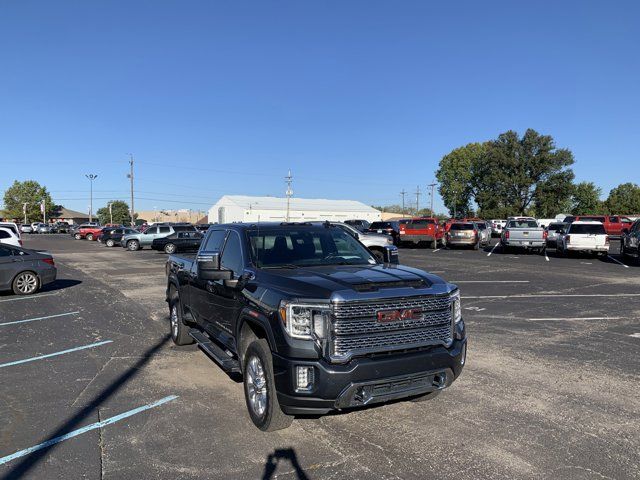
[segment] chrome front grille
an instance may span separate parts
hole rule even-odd
[[[451,301],[449,295],[421,295],[423,296],[395,298],[371,301],[341,302],[332,305],[331,349],[330,354],[331,359],[337,361],[345,361],[354,356],[440,344],[449,345],[452,340],[452,324]],[[416,318],[379,322],[376,315],[380,311],[409,310],[421,310],[422,314]]]

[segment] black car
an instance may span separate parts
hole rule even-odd
[[[64,221],[60,221],[62,222],[56,222],[51,225],[51,233],[69,233],[70,226],[68,222]]]
[[[636,263],[640,264],[640,219],[637,219],[628,230],[624,230],[621,236],[620,243],[620,254],[623,261],[627,259],[633,259]]]
[[[351,220],[345,220],[344,223],[351,226],[361,232],[366,232],[370,225],[370,224],[371,223],[366,220],[358,219],[355,219]]]
[[[120,243],[120,241],[124,235],[133,234],[138,233],[138,231],[128,227],[106,227],[98,237],[98,241],[104,244],[108,247],[112,247]]]
[[[171,254],[180,251],[197,251],[200,246],[203,236],[200,232],[194,231],[176,231],[176,232],[166,237],[154,239],[151,245],[152,250],[164,251],[166,253]]]
[[[184,345],[195,342],[226,371],[242,375],[248,413],[254,424],[263,431],[288,428],[294,415],[315,415],[404,398],[421,401],[433,398],[459,376],[465,363],[467,341],[458,287],[422,270],[398,265],[397,246],[387,245],[382,260],[377,260],[359,241],[338,226],[327,222],[321,225],[309,223],[214,224],[208,231],[197,254],[171,255],[167,263],[167,301],[169,305],[171,336],[175,344]]]
[[[400,222],[396,221],[377,221],[371,223],[368,229],[368,232],[377,233],[385,233],[391,235],[393,239],[394,244],[397,245],[399,240]]]
[[[204,234],[204,232],[205,234],[212,224],[195,224],[195,228],[200,232]]]

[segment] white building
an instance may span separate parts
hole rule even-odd
[[[208,219],[210,223],[216,223],[286,221],[287,199],[274,197],[260,197],[233,195],[224,195],[209,210]],[[304,199],[291,197],[290,202],[290,210],[289,221],[293,222],[310,221],[342,221],[352,219],[363,219],[371,222],[381,220],[381,212],[369,206],[357,201],[346,200]]]

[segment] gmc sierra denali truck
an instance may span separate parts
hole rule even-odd
[[[402,398],[422,401],[434,397],[460,375],[465,362],[467,341],[458,288],[427,272],[398,265],[397,248],[391,244],[386,247],[383,261],[379,261],[355,238],[336,225],[303,223],[215,224],[209,228],[197,254],[170,255],[167,264],[168,281],[166,299],[169,305],[171,337],[178,346],[195,342],[227,372],[242,375],[249,417],[260,430],[270,431],[288,427],[295,415],[320,414]]]

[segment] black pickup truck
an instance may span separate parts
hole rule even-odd
[[[167,265],[168,283],[166,294],[170,312],[171,337],[176,344],[183,345],[195,342],[227,372],[242,375],[247,406],[251,419],[258,428],[269,431],[289,427],[294,415],[320,414],[402,398],[420,401],[434,397],[460,375],[465,362],[467,341],[458,288],[427,272],[399,265],[396,246],[388,245],[382,264],[357,240],[335,225],[302,223],[214,224],[208,231],[196,255],[170,255]]]

